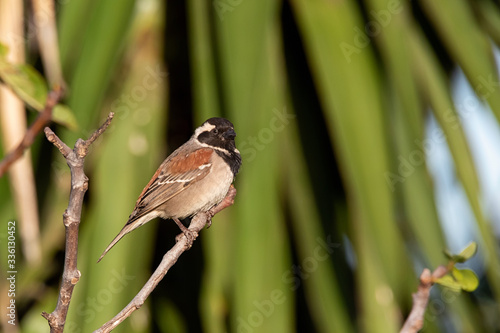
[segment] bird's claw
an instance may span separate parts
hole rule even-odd
[[[211,227],[210,226],[212,225],[212,217],[210,214],[209,217],[207,221],[206,226],[207,229]]]
[[[190,230],[186,228],[182,233],[177,235],[176,238],[176,242],[178,242],[180,241],[182,236],[185,236],[187,241],[186,246],[187,250],[191,248],[194,241],[198,236],[198,233],[195,231]]]

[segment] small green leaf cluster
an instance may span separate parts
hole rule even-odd
[[[472,270],[465,268],[458,268],[454,265],[458,263],[463,263],[475,255],[477,251],[477,242],[472,242],[458,254],[453,254],[446,250],[443,252],[450,261],[447,267],[448,267],[449,274],[435,280],[434,282],[458,292],[463,290],[469,292],[473,291],[478,288],[479,282],[478,278]]]

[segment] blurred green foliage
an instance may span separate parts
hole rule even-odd
[[[43,111],[48,92],[47,85],[42,76],[30,64],[11,64],[4,58],[8,53],[8,47],[0,43],[0,79],[7,85],[29,106],[38,111]],[[52,117],[53,121],[66,126],[72,130],[77,130],[76,120],[72,112],[64,105],[58,104],[53,109],[53,113]]]
[[[480,234],[478,241],[485,270],[477,292],[456,297],[438,288],[427,314],[424,332],[495,332],[499,330],[500,266],[498,243],[481,203],[482,194],[470,149],[450,93],[450,69],[460,66],[477,94],[500,120],[500,95],[498,73],[491,48],[500,41],[500,8],[495,1],[301,0],[214,0],[160,1],[156,0],[92,1],[75,0],[57,2],[61,61],[69,89],[65,102],[72,111],[79,129],[56,125],[52,126],[70,147],[78,137],[87,138],[111,110],[117,113],[111,126],[93,146],[85,165],[90,181],[81,225],[78,266],[83,276],[75,289],[66,325],[66,332],[88,332],[98,328],[123,308],[140,289],[179,233],[173,222],[154,221],[127,236],[97,265],[98,256],[127,220],[139,193],[166,155],[190,137],[193,128],[211,116],[223,116],[234,122],[244,163],[235,183],[238,192],[235,205],[216,216],[210,230],[204,230],[193,248],[184,254],[144,305],[114,332],[398,332],[411,307],[411,298],[423,267],[435,268],[442,260],[442,251],[446,246],[435,203],[433,182],[425,165],[425,149],[418,144],[426,141],[425,127],[430,115],[436,118],[452,155],[458,180],[465,190]],[[70,173],[59,153],[40,136],[34,148],[42,226],[43,261],[32,267],[20,265],[17,298],[22,333],[49,330],[40,312],[54,310],[63,263],[64,233],[61,215],[68,201]],[[0,180],[0,218],[5,222],[16,218],[6,178]],[[454,279],[462,278],[470,271],[456,269]],[[5,248],[1,249],[2,274],[5,270]],[[6,230],[0,230],[3,245]]]

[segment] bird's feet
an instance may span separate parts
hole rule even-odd
[[[174,221],[178,226],[181,230],[182,232],[183,233],[176,236],[176,242],[180,241],[180,240],[183,235],[187,238],[187,242],[186,246],[188,249],[191,248],[194,241],[198,236],[198,234],[196,231],[190,230],[184,226],[180,220],[174,217]]]
[[[194,231],[190,230],[186,228],[182,233],[177,235],[176,238],[176,242],[180,241],[182,236],[185,236],[187,240],[186,246],[187,250],[191,248],[194,241],[198,236],[198,233]]]
[[[211,227],[210,226],[212,225],[212,220],[213,216],[210,212],[210,211],[207,213],[208,215],[206,226],[207,229]]]

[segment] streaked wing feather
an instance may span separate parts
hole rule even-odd
[[[143,190],[136,203],[135,209],[130,216],[127,224],[131,223],[136,220],[154,210],[176,195],[183,191],[193,183],[202,179],[210,172],[211,166],[209,162],[212,153],[211,149],[203,148],[193,152],[182,158],[183,162],[187,160],[192,163],[187,163],[187,165],[202,165],[194,169],[188,170],[179,161],[181,157],[178,155],[173,155],[162,164],[150,181]]]

